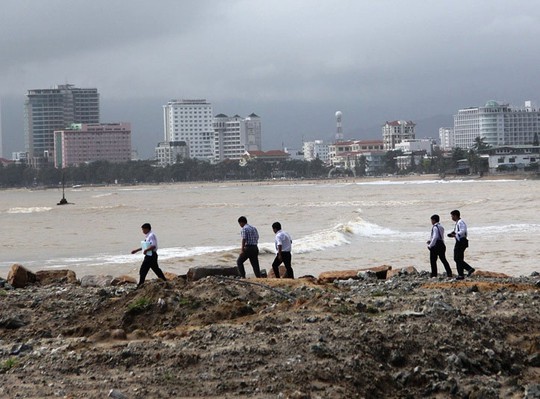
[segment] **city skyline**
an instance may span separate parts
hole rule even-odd
[[[540,11],[533,3],[467,2],[461,0],[434,4],[417,0],[406,2],[387,0],[379,2],[320,1],[315,8],[308,0],[253,2],[237,0],[226,2],[209,0],[180,2],[165,0],[158,5],[147,1],[74,3],[64,0],[52,2],[21,2],[6,0],[1,17],[0,97],[4,156],[24,148],[22,110],[27,90],[69,83],[81,87],[96,87],[101,94],[102,122],[131,122],[133,131],[133,146],[144,158],[152,156],[152,150],[163,136],[162,105],[172,98],[205,98],[213,104],[215,113],[248,115],[254,112],[263,119],[263,148],[300,147],[302,140],[331,139],[335,134],[335,111],[342,110],[344,138],[379,138],[381,125],[390,120],[414,120],[420,137],[438,137],[438,128],[451,123],[453,114],[463,107],[480,106],[491,100],[518,106],[527,100],[539,102],[540,83],[534,78],[540,55],[534,52],[539,25]],[[432,120],[433,124],[424,131],[423,120]]]

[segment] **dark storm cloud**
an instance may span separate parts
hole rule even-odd
[[[338,109],[344,112],[344,129],[347,136],[378,135],[369,128],[393,119],[423,119],[438,115],[451,115],[461,107],[481,105],[491,98],[519,105],[525,100],[538,100],[537,66],[540,60],[536,42],[540,32],[540,10],[534,2],[391,0],[366,1],[260,0],[137,1],[5,0],[0,15],[0,96],[23,96],[28,88],[48,87],[67,82],[83,87],[98,87],[108,120],[131,119],[136,140],[154,131],[145,148],[161,138],[161,104],[172,98],[208,98],[217,112],[246,114],[254,111],[263,117],[265,147],[275,147],[290,139],[331,135],[335,124],[333,114]],[[136,101],[130,112],[129,101]]]

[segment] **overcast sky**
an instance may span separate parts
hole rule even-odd
[[[151,156],[155,144],[163,138],[162,105],[172,98],[205,98],[213,104],[214,113],[249,115],[253,111],[263,119],[263,148],[299,147],[302,139],[331,138],[335,132],[335,110],[343,111],[343,128],[346,138],[381,138],[379,126],[387,120],[406,119],[420,121],[441,115],[453,115],[459,108],[482,105],[492,99],[519,106],[527,99],[538,103],[540,88],[539,70],[540,8],[535,1],[474,0],[265,0],[3,0],[0,15],[0,94],[5,156],[16,150],[24,150],[22,112],[26,90],[36,88],[49,88],[66,82],[79,87],[96,87],[101,94],[102,122],[132,122],[133,145],[145,157]]]

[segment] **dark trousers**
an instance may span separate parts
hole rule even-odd
[[[464,270],[469,271],[473,269],[469,264],[465,262],[464,257],[465,250],[468,246],[468,242],[464,240],[456,241],[454,249],[454,260],[456,264],[457,271],[459,276],[464,276]]]
[[[156,274],[158,278],[166,281],[166,278],[163,272],[159,267],[158,262],[158,255],[156,251],[152,251],[152,255],[145,255],[144,259],[139,271],[140,279],[138,284],[139,286],[143,284],[150,269]]]
[[[438,243],[432,248],[430,248],[430,256],[431,274],[432,278],[437,276],[437,259],[440,259],[446,271],[448,277],[452,277],[452,272],[449,263],[446,258],[445,254],[446,248],[445,244],[442,241]]]
[[[283,263],[286,269],[286,274],[283,278],[294,278],[294,274],[293,270],[291,266],[291,261],[292,259],[291,252],[281,252],[281,260],[277,254],[272,264],[272,267],[276,278],[280,278],[279,267],[282,263]]]
[[[254,245],[247,245],[244,251],[239,256],[237,260],[237,265],[241,277],[245,278],[246,274],[244,266],[244,262],[249,259],[255,275],[257,278],[261,278],[258,256],[259,253],[258,246]]]

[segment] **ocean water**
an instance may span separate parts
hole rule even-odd
[[[274,254],[272,223],[279,220],[293,238],[293,266],[296,276],[317,275],[323,271],[363,268],[385,264],[395,268],[414,266],[420,270],[429,270],[428,252],[425,243],[430,234],[430,215],[438,213],[447,232],[453,229],[449,211],[459,209],[469,228],[470,245],[465,258],[473,267],[518,276],[540,270],[540,180],[405,180],[357,180],[320,182],[280,181],[253,183],[218,183],[66,188],[65,196],[72,205],[56,206],[62,195],[61,190],[0,190],[0,213],[3,226],[0,256],[0,276],[5,278],[12,263],[19,263],[34,271],[46,269],[72,269],[81,277],[88,274],[137,275],[142,254],[131,255],[129,251],[139,246],[143,235],[139,226],[148,221],[158,237],[160,266],[163,270],[183,275],[192,265],[234,265],[238,255],[240,240],[237,218],[244,214],[260,233],[261,267],[270,270]],[[454,271],[452,257],[453,239],[447,239],[447,256]],[[253,273],[247,261],[246,272]]]

